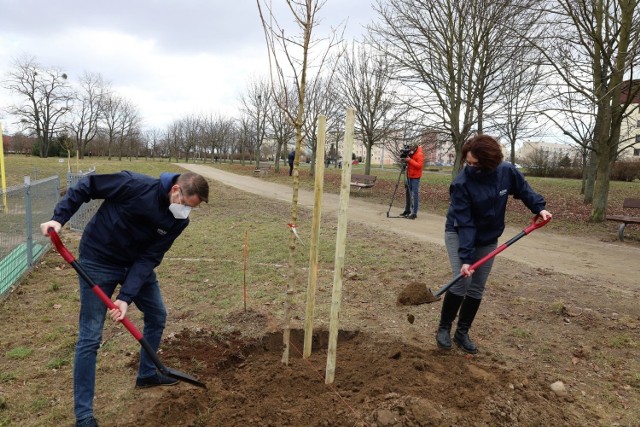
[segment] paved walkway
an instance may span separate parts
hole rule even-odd
[[[522,239],[497,256],[503,257],[538,268],[548,269],[560,273],[590,277],[613,286],[618,283],[637,289],[639,281],[640,248],[616,242],[607,243],[591,239],[587,236],[566,236],[548,232],[542,227]],[[408,238],[444,246],[444,217],[437,215],[420,213],[416,220],[395,219],[386,217],[388,206],[367,202],[352,196],[349,203],[349,220],[366,224],[376,229],[391,231]],[[179,164],[185,168],[201,174],[206,177],[243,191],[290,203],[292,198],[292,187],[269,182],[250,176],[238,175],[205,165]],[[326,193],[323,196],[323,214],[337,214],[339,206],[339,195]],[[312,209],[313,205],[313,193],[309,191],[299,190],[299,206]],[[503,242],[516,235],[528,224],[522,224],[521,228],[507,227],[499,243]]]

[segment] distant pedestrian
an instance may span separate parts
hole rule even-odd
[[[288,162],[290,170],[289,171],[289,176],[292,176],[293,169],[294,165],[295,155],[296,154],[295,149],[292,149],[290,153],[288,155]]]

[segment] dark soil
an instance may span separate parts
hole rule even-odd
[[[188,368],[209,387],[206,391],[183,383],[174,388],[154,391],[158,394],[129,421],[134,425],[217,426],[401,426],[453,425],[460,426],[534,425],[547,426],[580,425],[581,421],[573,417],[567,407],[573,406],[574,398],[555,396],[543,378],[531,372],[521,371],[496,363],[486,363],[456,350],[449,352],[407,344],[391,337],[375,336],[360,331],[341,331],[338,343],[338,358],[335,382],[329,385],[324,382],[328,332],[321,331],[314,333],[314,349],[310,358],[302,359],[303,331],[293,330],[291,334],[291,353],[289,366],[282,364],[282,332],[268,333],[258,339],[243,339],[239,333],[222,335],[209,331],[185,331],[176,335],[164,348],[165,364]],[[267,321],[264,317],[249,313],[253,321]]]

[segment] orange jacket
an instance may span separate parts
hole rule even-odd
[[[422,148],[419,144],[416,150],[413,155],[408,158],[407,165],[407,178],[421,178],[424,161],[424,156]]]

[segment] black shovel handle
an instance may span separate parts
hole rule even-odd
[[[551,216],[544,221],[540,215],[536,215],[532,220],[531,224],[524,229],[518,234],[506,242],[502,244],[488,254],[471,265],[469,269],[474,270],[486,263],[489,260],[493,258],[508,247],[523,237],[535,230],[547,224],[551,220]],[[460,273],[449,282],[440,288],[433,296],[437,299],[459,280],[464,277],[462,273]]]
[[[188,375],[166,367],[160,360],[146,339],[134,324],[126,317],[120,321],[140,344],[147,354],[152,360],[156,367],[162,374],[191,384],[199,387],[206,388],[205,384]],[[64,245],[56,231],[51,226],[48,230],[49,236],[56,249],[61,255],[91,287],[92,290],[109,309],[119,309],[97,284],[93,281],[82,267]]]

